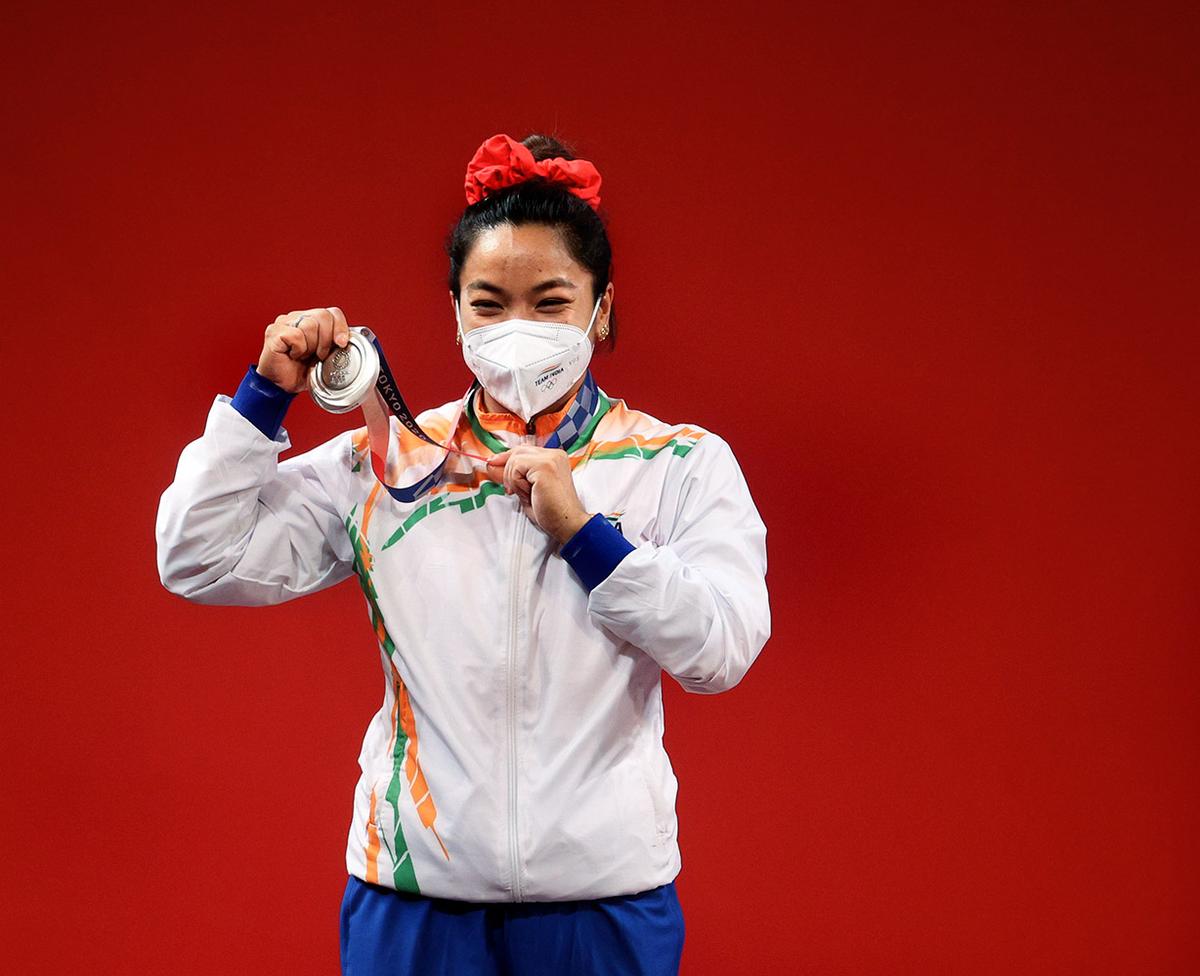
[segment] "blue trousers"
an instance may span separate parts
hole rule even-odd
[[[372,884],[350,875],[339,912],[342,976],[621,976],[677,976],[684,939],[684,920],[673,882],[633,895],[565,902],[474,903],[425,897]]]

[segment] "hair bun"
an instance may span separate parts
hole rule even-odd
[[[563,189],[580,199],[595,211],[599,210],[601,177],[592,162],[561,153],[570,149],[551,137],[535,135],[520,143],[501,132],[484,141],[468,164],[464,185],[466,200],[469,205],[475,204],[492,193],[537,178]],[[540,152],[547,154],[544,158],[538,158],[526,143],[532,139],[538,140],[535,144]]]
[[[574,161],[577,157],[572,147],[551,136],[539,133],[531,133],[521,140],[523,145],[530,151],[535,160],[539,161],[555,158],[561,158]]]

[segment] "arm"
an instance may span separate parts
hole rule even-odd
[[[658,523],[664,535],[662,542],[647,542],[635,548],[606,537],[620,535],[610,525],[591,522],[587,530],[602,537],[587,548],[608,573],[591,588],[588,607],[593,619],[614,635],[642,649],[690,693],[715,694],[733,688],[748,670],[770,635],[770,614],[766,584],[765,527],[752,501],[747,484],[727,443],[710,432],[689,454],[681,481],[669,481],[660,507]],[[580,558],[572,552],[572,564]]]
[[[290,397],[251,369],[233,399],[218,394],[210,410],[203,435],[183,448],[174,480],[161,497],[156,522],[157,559],[161,582],[169,591],[196,603],[241,606],[278,604],[332,585],[353,574],[353,553],[342,518],[327,486],[348,477],[349,431],[304,454],[279,462],[277,455],[291,446],[287,432],[278,427]]]

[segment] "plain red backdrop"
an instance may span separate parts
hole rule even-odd
[[[384,691],[365,607],[354,581],[279,608],[195,607],[164,592],[155,573],[156,503],[217,392],[231,393],[277,313],[333,303],[383,336],[409,402],[423,408],[459,395],[469,378],[453,340],[441,241],[461,207],[464,164],[489,134],[555,130],[598,164],[615,248],[619,349],[594,364],[602,387],[663,419],[706,424],[732,443],[767,525],[774,635],[743,684],[723,696],[691,697],[666,677],[667,746],[679,776],[686,973],[1181,973],[1197,971],[1197,369],[1196,16],[1194,4],[560,5],[433,5],[24,4],[5,8],[5,565],[3,760],[4,970],[14,973],[335,973],[344,847],[361,736]],[[286,421],[297,449],[313,447],[347,424],[300,400]]]

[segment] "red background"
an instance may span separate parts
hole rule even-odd
[[[155,573],[154,512],[184,443],[199,435],[215,392],[232,392],[277,313],[335,303],[385,338],[410,402],[423,408],[459,395],[469,378],[453,340],[441,240],[461,208],[464,164],[487,135],[557,129],[600,167],[614,245],[620,346],[594,366],[603,388],[664,419],[705,424],[731,441],[768,527],[774,636],[741,686],[719,697],[691,697],[666,678],[667,744],[679,776],[686,973],[1189,973],[1197,968],[1196,260],[1196,19],[1194,4],[840,4],[749,6],[386,5],[350,12],[297,3],[196,11],[173,4],[36,4],[4,11],[6,585],[3,744],[4,969],[22,973],[334,973],[355,756],[383,688],[363,600],[353,581],[281,608],[195,607],[164,592]],[[303,451],[346,424],[299,400],[286,425]]]

